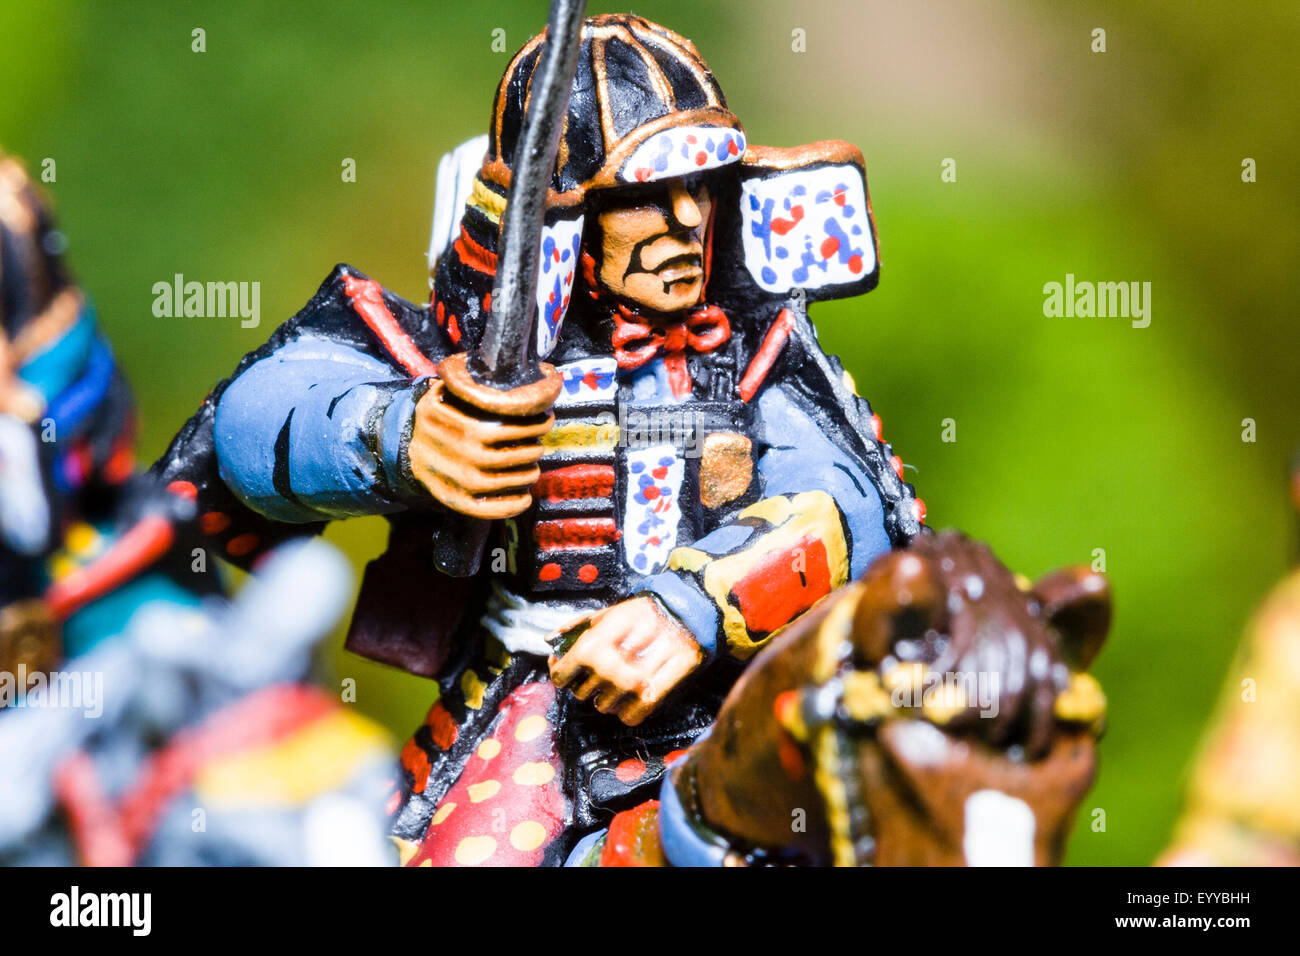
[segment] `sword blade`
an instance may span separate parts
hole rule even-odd
[[[537,380],[539,373],[529,353],[536,298],[540,243],[548,195],[579,53],[586,0],[552,0],[545,38],[532,82],[530,97],[511,174],[506,209],[502,219],[498,262],[489,314],[480,346],[469,368],[481,382],[505,389]]]

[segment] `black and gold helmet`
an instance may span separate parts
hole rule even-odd
[[[550,205],[580,204],[588,190],[671,178],[740,162],[747,142],[739,120],[727,107],[721,88],[691,41],[663,27],[631,14],[594,16],[585,20],[577,69],[561,139]],[[497,90],[488,137],[488,148],[481,175],[486,185],[507,189],[534,72],[540,58],[545,31],[529,41],[513,58]]]
[[[712,172],[711,193],[715,197],[712,258],[728,267],[710,273],[708,294],[778,307],[797,288],[805,301],[861,294],[875,285],[879,264],[861,151],[850,144],[829,140],[787,150],[750,145],[738,119],[728,108],[720,86],[691,41],[639,16],[620,14],[587,18],[582,28],[578,61],[547,199],[538,278],[536,353],[544,359],[555,346],[571,296],[594,291],[577,271],[590,201],[601,191]],[[490,303],[500,227],[534,74],[546,33],[533,38],[513,57],[497,89],[488,133],[449,153],[440,166],[430,258],[434,317],[455,343],[476,341]]]

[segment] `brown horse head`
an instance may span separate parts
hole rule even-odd
[[[1059,863],[1075,808],[1092,782],[1105,704],[1098,684],[1085,672],[1110,628],[1110,596],[1105,578],[1083,567],[1058,571],[1032,584],[1011,574],[986,547],[952,531],[884,555],[856,582],[773,640],[732,690],[711,733],[675,771],[676,793],[701,832],[734,848],[732,859],[843,865],[1048,864]]]

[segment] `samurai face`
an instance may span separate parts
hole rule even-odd
[[[630,187],[602,193],[603,204],[597,216],[601,239],[601,252],[598,278],[601,286],[610,293],[638,307],[659,312],[675,312],[695,307],[702,299],[706,280],[705,259],[712,219],[713,199],[707,179],[693,176],[665,180],[642,187]]]

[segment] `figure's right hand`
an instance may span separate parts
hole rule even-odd
[[[464,371],[464,354],[445,359],[439,369],[441,377],[417,403],[413,431],[407,450],[412,472],[436,500],[460,513],[486,520],[517,516],[532,504],[531,487],[540,477],[541,439],[555,423],[549,408],[558,393],[559,379],[553,372],[541,382],[505,391],[475,384]]]

